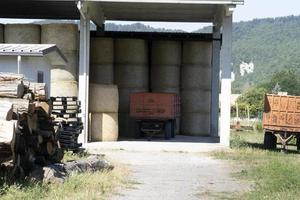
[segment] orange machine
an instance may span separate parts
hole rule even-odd
[[[285,148],[289,141],[291,141],[295,136],[297,139],[297,146],[300,150],[300,96],[290,96],[272,95],[268,94],[265,98],[265,102],[263,120],[263,127],[265,130],[265,138],[264,142],[266,148],[276,148],[277,137],[283,146]]]
[[[149,140],[155,134],[160,133],[164,133],[166,139],[170,139],[171,137],[175,137],[175,127],[176,120],[180,115],[180,99],[179,95],[172,93],[131,93],[130,96],[130,116],[136,120],[137,130],[136,135],[139,136],[147,134],[150,134]]]

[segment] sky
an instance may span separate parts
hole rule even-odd
[[[295,15],[300,15],[300,0],[245,0],[245,5],[239,6],[235,9],[233,17],[234,22],[244,21],[248,21],[257,18],[278,17],[282,16]],[[156,28],[182,29],[186,31],[193,31],[198,29],[208,24],[190,23],[168,23],[146,22],[142,22],[152,26]],[[128,24],[133,22],[114,22],[120,24]]]
[[[276,17],[292,15],[300,15],[300,0],[245,0],[245,5],[239,6],[235,9],[234,14],[234,22],[244,21],[248,21],[257,18]],[[141,22],[156,28],[179,29],[191,32],[191,31],[199,30],[198,29],[211,24],[191,23],[175,23],[153,22]],[[14,23],[12,22],[21,23],[29,23],[32,21],[16,20],[6,20],[0,19],[0,23]],[[113,21],[114,23],[121,24],[130,24],[136,22],[119,22]]]

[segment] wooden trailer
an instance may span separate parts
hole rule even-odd
[[[295,137],[297,141],[297,149],[300,150],[300,96],[291,96],[285,95],[287,96],[275,95],[267,94],[265,98],[264,112],[263,117],[263,127],[265,131],[264,146],[268,149],[275,149],[278,141],[283,145],[283,149],[285,150],[290,141]]]

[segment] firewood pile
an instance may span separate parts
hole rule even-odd
[[[0,164],[2,165],[9,166],[10,173],[18,177],[26,176],[35,165],[47,165],[53,163],[60,162],[63,157],[63,151],[61,148],[58,138],[61,126],[54,126],[51,116],[51,109],[49,105],[46,101],[47,97],[45,84],[35,83],[24,80],[24,76],[19,74],[0,73]]]
[[[52,115],[51,115],[54,119],[54,123],[61,126],[61,130],[59,136],[59,140],[62,148],[69,151],[78,152],[80,147],[83,145],[78,143],[78,139],[79,135],[82,133],[83,128],[83,124],[80,117],[78,116],[81,111],[80,106],[81,106],[80,102],[77,97],[51,97],[51,105]]]

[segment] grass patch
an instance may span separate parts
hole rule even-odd
[[[295,153],[283,153],[279,151],[267,151],[262,148],[263,134],[258,132],[232,132],[231,148],[233,148],[229,151],[214,152],[213,156],[220,159],[231,161],[237,171],[233,175],[233,176],[253,183],[253,190],[240,196],[231,199],[247,199],[251,200],[264,199],[299,199],[300,193],[300,156]]]
[[[1,184],[0,195],[0,199],[7,200],[26,200],[41,199],[48,200],[75,199],[77,200],[86,199],[105,200],[111,195],[115,193],[119,187],[126,187],[132,183],[128,181],[129,172],[126,167],[119,165],[115,165],[115,168],[111,171],[99,171],[93,173],[89,172],[71,176],[64,184],[48,184],[36,183],[29,181],[25,181],[21,183],[18,183],[11,185],[6,184],[5,182]],[[86,153],[79,154],[67,153],[64,158],[64,162],[67,161],[76,160],[84,158],[88,156]]]

